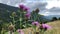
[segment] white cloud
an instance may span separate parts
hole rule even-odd
[[[53,7],[60,7],[60,1],[47,1],[47,3],[48,3],[46,7],[47,9],[51,9]]]
[[[60,12],[54,12],[56,13],[52,12],[47,11],[39,13],[45,16],[54,15],[60,15]]]
[[[49,10],[45,10],[40,13],[41,14],[45,16],[47,16],[52,12],[47,11]]]
[[[8,4],[9,5],[17,7],[20,5],[18,4],[23,4],[31,8],[31,10],[36,9],[34,8],[39,8],[41,10],[40,14],[42,14],[46,16],[51,15],[60,15],[60,11],[59,13],[60,10],[60,0],[0,0],[0,3]],[[59,7],[59,8],[53,9],[53,7]],[[57,14],[56,12],[57,10]],[[46,3],[47,3],[47,4],[46,5]],[[53,11],[54,11],[54,12],[53,13]]]
[[[0,4],[1,3],[3,2],[0,0]]]

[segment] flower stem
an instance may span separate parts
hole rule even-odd
[[[15,21],[13,16],[13,23],[15,26]]]
[[[20,29],[21,27],[21,17],[20,19]]]
[[[15,21],[13,16],[13,23],[15,27]],[[14,31],[15,33],[15,29],[14,27]]]

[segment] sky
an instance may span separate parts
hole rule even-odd
[[[39,8],[40,12],[38,13],[46,16],[53,15],[60,15],[60,0],[0,0],[0,3],[6,4],[12,6],[18,7],[20,5],[18,4],[23,4],[30,8],[30,11],[35,10],[33,9]]]

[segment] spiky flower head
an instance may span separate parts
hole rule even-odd
[[[22,29],[18,29],[17,32],[20,34],[24,34],[23,30]]]

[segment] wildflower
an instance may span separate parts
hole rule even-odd
[[[24,15],[28,18],[30,18],[30,14],[29,15],[28,13]]]
[[[26,21],[29,20],[31,15],[28,13],[26,14],[25,15],[25,19]]]
[[[40,23],[36,21],[31,23],[33,24],[32,25],[38,26],[39,24]]]
[[[52,27],[46,24],[42,24],[43,28],[51,29],[50,28]]]
[[[24,9],[25,7],[22,3],[20,6],[19,4],[19,8]]]
[[[12,15],[12,17],[15,17],[16,16],[16,12],[13,12]]]
[[[13,31],[14,29],[14,25],[12,24],[8,27],[10,31]]]
[[[9,27],[8,27],[10,32],[8,33],[12,34],[14,30],[14,25],[11,23]]]
[[[23,10],[25,11],[29,11],[29,8],[25,6]]]
[[[46,32],[46,30],[51,28],[52,27],[46,24],[41,24],[40,29],[42,30],[43,28]]]
[[[23,30],[19,29],[16,31],[20,33],[18,34],[24,34]]]

